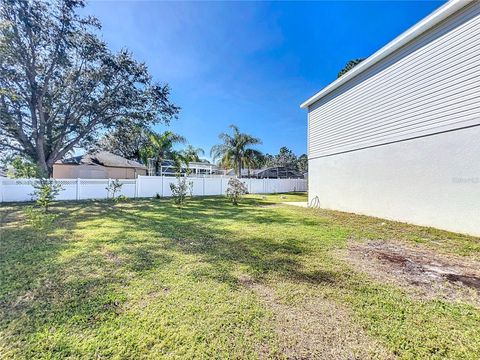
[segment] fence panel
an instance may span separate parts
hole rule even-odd
[[[122,185],[120,191],[116,195],[123,195],[130,198],[137,197],[153,197],[157,195],[164,197],[168,197],[172,195],[170,187],[171,182],[176,184],[178,180],[174,177],[140,176],[136,179],[118,179]],[[107,188],[112,179],[55,179],[63,187],[56,199],[60,200],[105,199],[109,197]],[[249,193],[272,193],[298,191],[307,191],[307,181],[303,179],[241,179],[247,186]],[[0,178],[0,202],[30,201],[34,190],[33,184],[38,180],[32,179],[14,179]],[[216,195],[225,195],[230,177],[211,177],[191,177],[187,179],[193,183],[193,196]]]
[[[108,196],[108,192],[107,188],[109,184],[109,179],[80,179],[79,184],[79,192],[78,199],[82,200],[89,199],[106,199]]]
[[[2,202],[30,201],[32,192],[33,194],[34,189],[32,185],[34,184],[35,180],[27,179],[2,179],[1,192],[2,190]]]
[[[265,190],[264,187],[265,180],[263,179],[250,179],[249,193],[255,194],[256,193],[261,194],[259,193],[264,193]]]
[[[56,199],[61,200],[76,200],[77,198],[77,180],[75,179],[60,179],[56,181],[62,185],[62,189]]]
[[[176,181],[177,180],[173,177],[165,177],[162,179],[163,187],[163,191],[162,196],[167,197],[172,196],[172,194],[170,186],[171,183],[175,183]]]
[[[134,179],[124,179],[119,182],[123,184],[122,185],[119,195],[122,195],[126,197],[132,198],[136,197],[136,180]]]
[[[223,194],[222,178],[215,178],[209,177],[211,178],[204,178],[205,184],[205,188],[204,195],[216,195]]]
[[[163,196],[163,184],[162,177],[158,176],[139,176],[137,179],[137,197],[154,197],[157,193],[159,196]]]

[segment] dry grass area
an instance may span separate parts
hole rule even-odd
[[[428,248],[413,247],[403,243],[392,241],[370,241],[365,243],[351,242],[347,250],[343,252],[343,258],[353,265],[356,270],[364,272],[379,281],[385,281],[393,285],[400,286],[414,295],[427,299],[443,299],[449,301],[467,302],[480,308],[480,262],[464,257],[440,254]]]
[[[396,358],[383,345],[368,335],[365,330],[350,320],[353,314],[344,307],[328,299],[319,297],[312,297],[298,304],[287,304],[279,300],[271,287],[256,281],[249,277],[243,275],[238,277],[240,282],[263,300],[273,314],[274,329],[278,337],[280,353],[288,359],[329,359],[333,360],[352,359],[391,359]]]

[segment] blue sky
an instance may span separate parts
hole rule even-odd
[[[102,35],[113,50],[128,48],[138,60],[146,62],[155,79],[169,84],[172,89],[172,100],[182,108],[179,118],[170,125],[170,129],[184,135],[192,145],[202,147],[208,155],[211,146],[218,142],[218,133],[226,130],[229,124],[236,124],[244,131],[261,138],[264,144],[259,147],[263,152],[276,153],[281,146],[287,146],[299,155],[306,152],[306,112],[299,108],[299,104],[335,79],[338,72],[349,59],[368,56],[441,5],[439,1],[337,2],[222,2],[90,1],[83,12],[95,15],[103,24]],[[166,126],[158,126],[157,131],[163,131]]]

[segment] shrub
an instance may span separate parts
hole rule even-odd
[[[170,183],[170,187],[175,204],[180,206],[184,205],[188,196],[192,197],[193,186],[193,182],[189,181],[187,177],[177,176],[177,184]]]
[[[124,202],[128,200],[128,198],[124,195],[122,195],[124,194],[120,195],[116,198],[115,199],[116,202]]]
[[[33,200],[35,201],[38,206],[42,208],[44,213],[48,212],[49,207],[59,193],[63,188],[61,184],[51,179],[42,178],[37,182],[35,182],[33,186],[35,191],[31,195]]]
[[[24,211],[28,222],[32,227],[38,230],[45,230],[49,229],[52,225],[54,221],[58,216],[58,214],[48,213],[44,211],[40,211],[32,206],[27,206]]]
[[[118,179],[114,179],[116,180],[110,181],[110,182],[106,189],[109,195],[115,202],[116,198],[116,193],[118,193],[121,189],[123,185]]]
[[[248,190],[245,184],[238,179],[236,178],[231,178],[228,182],[228,186],[226,192],[227,197],[229,198],[233,205],[238,205],[238,203],[242,196],[248,192]]]

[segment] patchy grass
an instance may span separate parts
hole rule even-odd
[[[350,214],[302,208],[279,204],[288,201],[306,201],[305,195],[287,195],[250,196],[238,206],[233,206],[223,197],[196,198],[179,210],[168,200],[134,200],[114,205],[108,202],[57,203],[52,210],[59,215],[54,229],[39,232],[28,226],[22,213],[23,205],[3,206],[1,210],[2,225],[0,243],[0,358],[136,358],[169,359],[284,358],[428,358],[477,359],[480,352],[480,309],[470,304],[438,298],[419,299],[401,287],[380,281],[359,270],[338,254],[352,242],[395,241],[453,256],[480,259],[480,240],[476,238]]]

